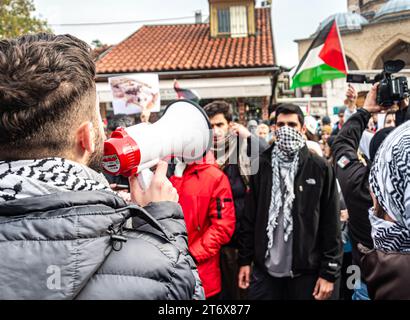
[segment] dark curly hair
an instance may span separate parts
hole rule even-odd
[[[304,115],[301,109],[298,105],[290,104],[281,104],[277,107],[276,111],[276,115],[274,121],[275,124],[280,114],[287,114],[285,115],[292,114],[296,114],[301,125],[303,127],[305,122],[304,119]]]
[[[94,122],[96,113],[95,78],[95,65],[90,54],[90,47],[84,42],[70,35],[53,35],[44,34],[28,35],[14,39],[0,40],[0,160],[11,160],[44,156],[58,156],[63,155],[65,150],[73,145],[75,136],[71,132],[76,125],[86,120]]]
[[[205,106],[204,109],[209,118],[213,118],[215,116],[219,114],[223,114],[228,123],[233,121],[233,110],[232,105],[224,101],[215,101]]]

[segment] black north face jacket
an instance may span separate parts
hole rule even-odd
[[[342,248],[340,222],[339,197],[334,170],[325,160],[310,152],[306,146],[299,153],[299,165],[297,175],[295,179],[295,198],[293,206],[293,261],[292,274],[316,274],[324,279],[333,282],[339,277],[342,260]],[[249,265],[253,262],[265,271],[265,255],[268,244],[267,230],[272,184],[272,171],[271,160],[272,146],[261,155],[259,161],[259,172],[251,177],[250,186],[251,190],[246,199],[246,211],[241,225],[239,241],[239,266]]]

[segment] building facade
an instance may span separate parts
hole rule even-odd
[[[255,8],[255,0],[209,0],[210,13],[209,22],[202,22],[201,16],[197,14],[197,22],[193,24],[161,25],[143,26],[128,38],[101,56],[97,62],[97,89],[101,102],[108,113],[111,111],[112,94],[107,81],[108,77],[137,73],[155,73],[159,75],[160,85],[161,105],[165,106],[177,97],[174,87],[175,79],[182,88],[194,90],[200,95],[202,104],[218,99],[225,99],[233,104],[237,120],[243,123],[253,118],[268,119],[269,115],[268,108],[271,101],[275,78],[279,72],[275,62],[270,6]]]

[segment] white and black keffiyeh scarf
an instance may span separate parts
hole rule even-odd
[[[249,177],[251,174],[251,162],[250,158],[247,154],[247,150],[248,146],[247,139],[241,139],[236,135],[230,133],[225,137],[224,141],[219,144],[219,146],[214,146],[210,149],[214,154],[216,162],[221,170],[224,170],[227,165],[232,164],[237,164],[239,168],[241,176],[246,186],[249,184]]]
[[[372,227],[372,236],[375,248],[381,250],[385,252],[410,252],[410,230],[407,229],[394,222],[387,221],[376,216],[373,207],[369,211],[369,219],[371,223]]]
[[[268,256],[273,245],[273,233],[278,224],[277,220],[281,209],[283,210],[284,218],[284,241],[287,242],[293,230],[293,219],[292,214],[293,202],[295,198],[294,187],[294,180],[298,169],[299,155],[299,151],[306,144],[303,137],[296,129],[285,126],[276,131],[276,143],[272,150],[272,182],[271,199],[267,229],[268,241],[268,247],[265,255]],[[281,189],[281,182],[283,186]]]
[[[372,224],[372,232],[375,248],[387,252],[399,252],[410,251],[410,121],[409,121],[397,128],[388,136],[379,149],[370,174],[370,186],[378,202],[389,216],[394,222],[385,221],[375,216],[371,210],[370,215],[370,220]]]
[[[82,191],[103,190],[110,191],[109,185],[106,179],[100,174],[85,166],[75,162],[59,158],[47,158],[49,159],[33,160],[9,161],[0,161],[0,202],[9,201],[67,191]]]

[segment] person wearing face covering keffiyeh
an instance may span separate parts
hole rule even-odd
[[[374,249],[366,254],[362,260],[364,275],[368,284],[370,298],[377,300],[410,300],[410,275],[409,271],[410,261],[410,121],[407,121],[392,132],[383,143],[376,156],[370,175],[370,187],[373,194],[374,207],[369,210],[369,217],[372,227],[372,236],[374,243]]]
[[[271,249],[273,244],[273,231],[278,223],[277,221],[280,209],[284,210],[284,240],[288,241],[291,232],[293,228],[293,222],[291,212],[293,201],[295,197],[294,192],[294,181],[297,170],[299,157],[298,153],[305,143],[302,135],[294,129],[286,126],[276,131],[276,144],[272,150],[272,166],[273,170],[272,193],[269,214],[268,229],[267,227],[269,241],[266,255],[269,256],[269,249]],[[283,186],[280,185],[282,180]]]
[[[239,263],[241,267],[239,275],[239,286],[244,289],[249,288],[250,299],[284,300],[306,300],[310,299],[323,300],[337,297],[337,281],[340,276],[342,252],[341,232],[339,217],[339,196],[333,169],[325,160],[309,150],[302,136],[305,130],[303,113],[297,105],[280,105],[276,112],[275,135],[275,143],[259,157],[259,170],[256,175],[250,176],[250,191],[247,196],[245,215],[239,234]],[[252,261],[254,265],[251,273]]]

